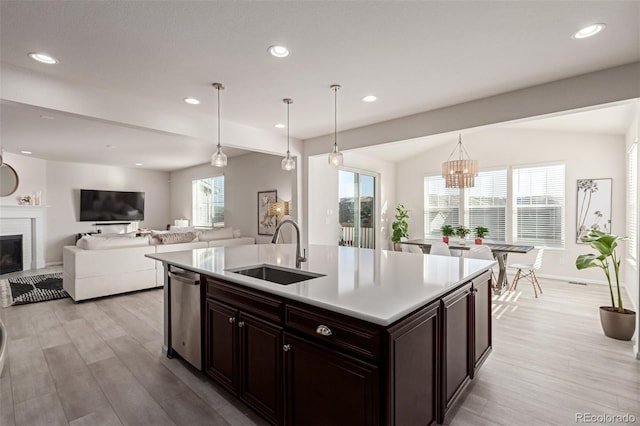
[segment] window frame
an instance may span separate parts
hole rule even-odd
[[[225,213],[224,215],[225,207],[225,174],[219,174],[219,175],[204,177],[202,178],[192,179],[192,190],[191,194],[192,202],[192,226],[198,228],[211,229],[219,227],[224,227],[225,223]],[[215,201],[213,195],[209,203],[209,211],[212,216],[211,222],[206,224],[199,222],[201,217],[195,210],[204,206],[197,206],[198,200],[195,192],[197,183],[209,180],[213,180],[211,186],[215,189],[215,181],[222,178],[222,201]],[[222,213],[222,221],[214,222],[216,207],[221,207]]]

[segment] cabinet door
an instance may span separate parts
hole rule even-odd
[[[387,397],[386,424],[399,426],[408,425],[428,425],[435,424],[438,418],[439,402],[439,346],[438,342],[440,329],[439,318],[439,302],[435,302],[392,327],[388,330],[389,338],[386,391]]]
[[[490,352],[492,343],[491,328],[492,330],[491,319],[491,306],[492,302],[491,285],[491,273],[486,273],[473,280],[473,292],[472,290],[474,313],[473,317],[474,319],[473,330],[474,342],[472,379],[475,371],[486,358]]]
[[[212,377],[234,394],[237,394],[238,381],[237,366],[237,334],[236,330],[237,310],[225,304],[207,298],[206,307],[205,361],[206,372]]]
[[[324,426],[329,425],[372,426],[380,424],[379,395],[379,375],[377,367],[299,338],[285,332],[284,337],[285,363],[285,398],[287,402],[285,424],[289,425]]]
[[[282,424],[282,386],[283,382],[282,371],[283,348],[282,343],[282,328],[274,325],[241,311],[238,319],[240,367],[240,377],[239,398],[275,424]]]
[[[443,354],[442,359],[442,391],[441,395],[443,408],[442,413],[443,416],[462,390],[470,378],[471,372],[471,323],[470,319],[471,309],[470,301],[471,283],[450,294],[441,300],[443,324],[442,347]]]

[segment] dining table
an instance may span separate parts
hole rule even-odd
[[[534,246],[528,245],[509,244],[504,242],[484,242],[481,244],[490,248],[495,259],[496,259],[499,269],[498,277],[494,285],[493,290],[495,295],[500,295],[507,291],[509,287],[506,271],[507,265],[507,257],[509,253],[525,254],[534,249]],[[425,254],[429,254],[431,245],[439,240],[427,239],[412,239],[410,240],[402,241],[401,244],[418,245]],[[470,250],[476,244],[469,244],[453,241],[447,243],[450,250]]]

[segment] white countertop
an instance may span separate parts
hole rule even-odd
[[[232,247],[203,248],[186,251],[151,254],[145,256],[182,268],[209,275],[274,294],[344,314],[380,325],[388,325],[483,272],[496,263],[492,261],[442,256],[425,255],[382,250],[362,249],[347,247],[311,245],[307,252],[307,262],[302,263],[301,270],[322,274],[326,276],[287,285],[282,285],[226,271],[233,268],[270,264],[295,269],[295,244],[258,244]]]

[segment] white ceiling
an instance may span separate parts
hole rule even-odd
[[[349,2],[301,1],[265,2],[171,1],[143,2],[1,1],[0,6],[0,65],[70,81],[79,88],[92,88],[147,100],[172,109],[177,114],[216,116],[215,92],[210,85],[213,81],[223,82],[223,120],[282,134],[272,126],[285,120],[282,98],[291,96],[291,137],[305,139],[333,132],[333,95],[328,85],[340,82],[338,125],[341,130],[353,128],[640,60],[640,2],[486,1],[433,1]],[[59,112],[55,106],[43,112],[36,104],[0,103],[0,135],[4,149],[13,153],[25,148],[44,159],[128,165],[136,161],[158,170],[172,170],[200,163],[212,153],[212,142],[137,126],[95,119],[90,113],[63,114],[62,99]],[[570,36],[576,29],[593,22],[606,22],[607,28],[595,38],[574,41]],[[30,60],[28,52],[46,51],[60,60],[60,64],[48,66]],[[282,61],[269,55],[266,48],[275,43],[287,45],[293,53]],[[181,100],[190,95],[203,101],[198,107],[186,106]],[[94,153],[114,140],[113,155]],[[379,101],[367,104],[360,100],[366,94],[377,94]],[[41,119],[40,115],[54,116],[54,120]],[[119,108],[111,103],[103,108]]]

